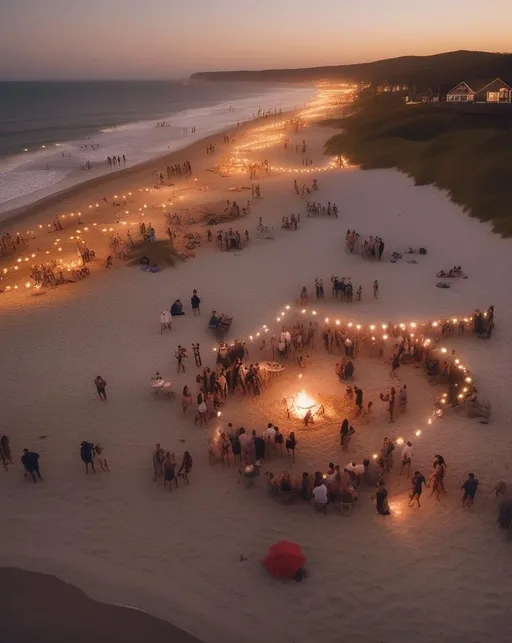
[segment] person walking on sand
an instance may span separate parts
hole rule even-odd
[[[153,480],[155,481],[163,475],[163,462],[165,458],[165,454],[159,443],[157,443],[155,449],[153,453],[153,461],[154,475]]]
[[[381,454],[379,460],[379,464],[383,472],[381,473],[388,472],[392,469],[393,463],[393,458],[394,444],[392,440],[387,437],[385,437],[383,442],[383,446],[381,450]]]
[[[189,480],[188,476],[192,468],[193,462],[192,458],[189,452],[185,450],[182,461],[178,471],[178,476],[181,476],[189,485]]]
[[[385,484],[384,480],[381,478],[378,483],[375,497],[376,501],[376,506],[377,512],[381,515],[390,515],[388,500],[388,493]]]
[[[412,485],[412,489],[408,505],[410,507],[414,506],[414,502],[416,499],[417,506],[420,507],[420,499],[423,489],[423,485],[426,484],[426,480],[420,471],[416,471],[413,476],[411,480]]]
[[[177,362],[177,371],[178,375],[181,371],[185,373],[184,359],[189,357],[186,354],[186,349],[181,347],[181,345],[178,345],[175,355]]]
[[[94,445],[94,458],[98,458],[97,459],[100,465],[102,471],[106,472],[110,472],[109,466],[107,461],[104,455],[104,448],[99,444]]]
[[[201,367],[202,366],[202,362],[200,352],[200,348],[199,343],[195,344],[193,342],[192,346],[195,363],[197,367]]]
[[[42,481],[43,479],[40,472],[39,463],[39,459],[40,457],[38,453],[28,451],[25,447],[21,460],[25,470],[25,477],[31,476],[34,483],[37,483],[36,476]]]
[[[182,395],[182,406],[183,414],[185,414],[187,410],[192,403],[193,402],[192,395],[189,390],[187,385],[186,384],[183,388]]]
[[[440,494],[441,490],[446,495],[446,491],[444,485],[444,480],[446,473],[446,464],[444,458],[440,455],[436,455],[433,465],[434,469],[430,477],[431,491],[430,498],[436,493],[436,499],[440,501]]]
[[[106,401],[107,400],[106,391],[106,386],[107,384],[105,380],[99,375],[95,378],[94,383],[97,389],[97,392],[99,396],[102,401]]]
[[[412,442],[408,441],[402,451],[401,462],[401,469],[399,475],[403,475],[404,468],[408,467],[407,468],[407,477],[409,477],[410,473],[412,458],[412,452],[413,454],[412,446]]]
[[[392,423],[394,418],[394,412],[396,392],[394,387],[391,387],[387,394],[385,395],[381,393],[380,396],[381,401],[387,402],[388,406],[387,410],[389,415],[388,423]]]
[[[197,290],[195,289],[194,288],[193,293],[191,299],[191,303],[193,315],[196,316],[198,313],[200,316],[200,299],[198,295],[197,294]]]
[[[289,455],[289,458],[291,453],[292,463],[295,461],[295,450],[297,442],[296,438],[295,437],[295,433],[292,431],[289,435],[289,436],[286,440],[285,446],[286,446],[288,457]]]
[[[208,408],[206,402],[205,394],[203,392],[199,392],[197,396],[197,406],[195,419],[194,422],[196,426],[200,420],[200,426],[203,427],[203,422],[208,426]]]
[[[175,482],[176,487],[178,487],[178,482],[177,478],[175,474],[175,470],[177,465],[175,458],[174,453],[167,451],[165,457],[163,464],[164,474],[164,491],[169,486],[169,492],[172,492],[172,482]]]
[[[392,358],[391,365],[390,379],[397,379],[399,380],[397,373],[398,368],[400,368],[400,359],[398,353],[395,353]]]
[[[352,427],[350,427],[348,419],[344,419],[341,425],[340,432],[340,443],[343,451],[348,451],[349,444],[353,431]]]
[[[374,299],[378,299],[379,297],[379,284],[378,280],[375,280],[373,284],[373,293]]]
[[[93,457],[94,455],[94,446],[91,442],[82,441],[80,449],[80,454],[81,458],[85,465],[87,475],[89,472],[89,465],[91,466],[93,473],[96,473]]]
[[[469,473],[467,479],[460,488],[464,490],[464,493],[462,499],[462,507],[470,508],[473,504],[474,500],[477,490],[479,482],[475,477],[473,473]]]
[[[9,439],[7,435],[2,435],[0,439],[0,451],[2,452],[6,462],[10,464],[13,464],[11,448],[10,447],[10,443]]]
[[[8,463],[9,461],[1,444],[0,445],[0,459],[5,470],[6,471],[8,471]]]
[[[363,391],[360,387],[354,386],[355,396],[356,413],[355,417],[356,417],[362,413],[363,409]]]
[[[171,326],[171,318],[172,320],[170,313],[167,311],[162,311],[160,315],[160,329],[161,335],[168,327],[170,330]]]

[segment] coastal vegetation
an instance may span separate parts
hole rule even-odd
[[[342,131],[327,141],[325,150],[328,155],[344,155],[364,169],[396,168],[413,178],[416,185],[433,185],[448,192],[452,200],[463,208],[470,215],[491,223],[494,231],[504,236],[512,236],[512,110],[510,105],[451,105],[444,103],[406,104],[404,95],[362,92],[347,118],[335,121],[325,121],[326,125],[339,127]]]

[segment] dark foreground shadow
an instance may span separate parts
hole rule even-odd
[[[104,604],[90,599],[80,590],[50,575],[29,572],[14,568],[0,568],[1,597],[0,602],[0,640],[5,643],[201,643],[196,638],[166,622],[136,610]]]

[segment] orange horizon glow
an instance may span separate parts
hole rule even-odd
[[[84,80],[89,79],[163,79],[184,77],[196,71],[311,67],[360,63],[406,55],[428,55],[461,49],[503,52],[511,49],[512,17],[509,0],[489,0],[485,3],[475,0],[433,0],[423,5],[405,0],[366,0],[363,4],[345,0],[326,0],[318,6],[312,6],[310,0],[296,0],[291,4],[265,0],[241,0],[237,3],[227,0],[190,0],[186,3],[155,0],[149,5],[138,0],[91,0],[82,4],[56,0],[2,0],[2,23],[0,43],[0,79]]]

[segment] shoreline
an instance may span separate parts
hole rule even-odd
[[[95,190],[110,184],[114,186],[118,183],[149,170],[154,170],[155,163],[173,164],[184,161],[181,156],[178,160],[178,155],[188,152],[192,155],[199,147],[214,143],[221,136],[238,128],[226,128],[218,133],[198,140],[177,150],[161,155],[155,156],[150,160],[117,171],[113,174],[104,174],[70,186],[30,203],[16,207],[1,213],[3,217],[0,221],[0,230],[6,226],[9,222],[18,221],[24,218],[28,218],[44,209],[55,207],[62,201],[80,196],[91,190]]]
[[[168,153],[156,156],[151,159],[115,172],[114,174],[104,174],[70,186],[52,194],[42,197],[34,202],[7,210],[1,213],[0,231],[9,224],[32,216],[50,208],[57,208],[61,202],[83,196],[90,191],[96,190],[109,184],[113,186],[126,180],[148,171],[150,172],[155,169],[155,163],[164,164],[174,164],[183,162],[183,156],[179,156],[188,153],[193,156],[200,148],[210,144],[215,144],[219,137],[240,129],[230,127],[204,138],[200,139],[181,148]],[[153,178],[150,173],[148,181]],[[97,193],[94,198],[98,198]]]
[[[34,202],[11,209],[0,213],[0,232],[10,228],[13,224],[30,219],[35,216],[45,216],[49,214],[48,210],[53,209],[52,216],[61,215],[58,208],[72,210],[73,206],[67,202],[77,199],[89,198],[94,201],[101,199],[105,195],[98,195],[97,190],[101,188],[108,188],[111,192],[116,190],[121,191],[127,189],[121,185],[130,179],[144,181],[143,174],[147,172],[147,184],[152,188],[156,186],[157,177],[153,176],[152,172],[161,169],[163,165],[181,164],[187,156],[196,157],[209,144],[218,145],[226,134],[231,136],[237,132],[241,135],[245,134],[246,130],[264,122],[272,123],[276,119],[292,119],[301,110],[291,110],[267,117],[263,116],[243,122],[238,126],[229,127],[209,136],[197,140],[184,147],[165,154],[156,156],[149,160],[110,174],[106,174],[92,178],[65,188],[53,194],[41,198]],[[220,150],[208,157],[217,159],[227,150]],[[204,155],[200,155],[199,161],[204,160]],[[173,177],[177,180],[183,180],[183,177]],[[161,188],[168,187],[169,183],[165,183]]]
[[[189,146],[143,163],[72,186],[38,201],[9,211],[9,218],[0,221],[0,235],[12,239],[13,249],[0,258],[0,293],[48,294],[48,290],[34,289],[33,266],[59,265],[75,283],[79,278],[74,270],[79,268],[82,259],[77,257],[77,244],[79,239],[95,252],[96,260],[89,268],[96,273],[111,251],[111,233],[121,234],[128,244],[132,243],[130,234],[138,235],[140,222],[154,223],[158,240],[165,240],[170,233],[168,218],[170,214],[180,214],[186,218],[198,216],[201,221],[206,207],[213,215],[221,211],[234,192],[247,189],[247,175],[232,158],[242,150],[253,153],[246,145],[253,129],[256,133],[255,152],[259,150],[262,133],[291,122],[301,110],[293,110],[279,114],[259,117],[193,142]],[[166,166],[183,166],[185,159],[191,163],[192,174],[173,174],[165,176],[161,184],[159,174],[166,174]],[[187,230],[182,230],[174,237],[175,249],[187,256]],[[210,145],[214,147],[214,152],[206,152]],[[266,178],[261,172],[257,181]],[[21,242],[14,244],[19,235]],[[194,231],[202,229],[200,224]]]
[[[115,174],[121,174],[126,169],[133,169],[188,148],[196,143],[237,127],[237,122],[242,126],[255,121],[256,103],[248,105],[247,101],[259,99],[258,104],[274,100],[275,95],[273,88],[261,96],[252,94],[235,99],[236,108],[229,116],[226,110],[219,111],[225,104],[225,100],[218,100],[208,106],[210,119],[203,113],[206,108],[195,108],[179,110],[166,117],[171,121],[170,140],[155,139],[152,128],[128,130],[130,137],[123,136],[126,145],[117,150],[120,155],[126,153],[129,165],[121,169],[114,168]],[[58,144],[64,151],[68,150],[74,155],[78,154],[75,166],[52,157],[52,144],[48,143],[42,146],[50,155],[50,169],[58,176],[43,179],[42,175],[46,174],[43,166],[26,165],[22,161],[24,156],[22,152],[0,158],[0,165],[7,160],[7,166],[2,168],[1,176],[5,173],[7,177],[11,171],[8,161],[19,157],[22,166],[15,162],[11,172],[20,171],[27,177],[20,177],[21,184],[31,182],[31,173],[40,174],[39,186],[27,193],[21,189],[6,201],[0,202],[0,222],[11,218],[11,213],[26,208],[79,185],[83,185],[105,176],[112,176],[112,171],[105,165],[103,155],[100,159],[95,151],[89,159],[92,163],[92,171],[81,171],[77,165],[85,163],[86,158],[78,147],[78,142],[88,142],[92,136],[68,140],[59,140]],[[282,108],[283,112],[294,111],[313,99],[316,93],[315,88],[298,85],[288,87],[288,95],[279,94],[276,109]],[[199,130],[184,133],[182,125],[190,126],[190,119],[194,110],[199,112],[194,118],[198,119]],[[143,120],[129,121],[119,127],[148,123],[155,125],[157,119]],[[146,132],[144,140],[135,139],[137,145],[132,151],[133,142],[132,131],[141,133]],[[113,143],[110,139],[101,143],[101,147]],[[115,147],[121,145],[116,137],[113,142]],[[120,131],[116,126],[109,128],[114,132]],[[43,150],[37,149],[24,151],[39,152]],[[302,89],[301,96],[296,93]],[[47,160],[45,155],[40,161]],[[97,135],[103,130],[98,130]]]

